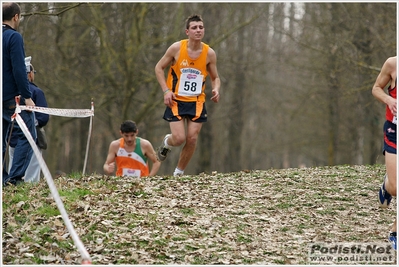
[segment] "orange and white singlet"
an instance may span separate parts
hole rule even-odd
[[[127,176],[140,177],[149,175],[149,167],[147,163],[147,158],[143,154],[141,149],[140,140],[142,140],[138,137],[136,137],[136,146],[134,152],[127,152],[124,147],[124,139],[120,137],[120,145],[115,159],[117,167],[116,176]]]
[[[186,102],[205,102],[205,82],[207,74],[207,56],[209,48],[209,45],[202,43],[202,50],[200,56],[196,59],[189,58],[187,45],[188,43],[188,39],[180,40],[181,44],[179,56],[174,65],[170,67],[169,74],[167,78],[167,85],[176,96],[176,100]]]

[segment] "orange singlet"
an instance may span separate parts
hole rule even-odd
[[[120,145],[115,159],[117,167],[116,176],[127,176],[140,177],[149,175],[149,167],[147,163],[147,158],[143,154],[141,148],[140,142],[140,138],[138,136],[136,139],[136,146],[134,152],[127,152],[124,147],[124,139],[120,137]]]
[[[180,40],[181,44],[179,56],[176,63],[170,67],[169,74],[167,78],[167,84],[168,86],[176,96],[176,100],[186,102],[197,102],[205,103],[205,82],[207,74],[207,58],[209,45],[202,43],[202,50],[200,56],[196,59],[189,58],[187,45],[188,43],[188,39]]]

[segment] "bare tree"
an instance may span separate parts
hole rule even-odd
[[[214,48],[218,56],[218,67],[222,83],[220,104],[207,103],[209,118],[199,137],[198,151],[185,173],[220,171],[226,172],[244,169],[257,169],[344,164],[374,164],[380,156],[384,107],[372,99],[371,86],[386,57],[396,54],[396,3],[138,3],[73,3],[56,2],[52,3],[21,3],[24,17],[19,28],[24,37],[26,50],[37,70],[36,83],[45,91],[50,108],[89,108],[92,100],[95,107],[94,125],[87,172],[101,172],[110,141],[118,137],[119,124],[126,119],[133,119],[138,123],[141,135],[158,145],[170,127],[162,118],[164,107],[161,92],[154,73],[154,66],[172,42],[186,38],[184,34],[184,21],[187,16],[197,12],[204,17],[206,30],[204,41]],[[88,131],[88,119],[67,118],[52,116],[46,129],[49,137],[49,147],[44,155],[51,171],[59,169],[69,173],[82,170]],[[159,174],[169,174],[174,169],[173,162],[177,162],[178,151],[172,151],[170,157],[161,167]]]

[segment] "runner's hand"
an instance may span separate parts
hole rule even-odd
[[[211,98],[212,101],[216,103],[220,102],[219,101],[220,95],[218,90],[213,89],[212,91],[212,95],[213,95]]]
[[[396,116],[397,114],[397,101],[396,99],[391,97],[388,102],[387,104],[389,108],[392,113],[392,114]]]
[[[107,167],[108,171],[108,173],[113,173],[115,170],[115,162],[111,162],[113,163],[109,163]]]
[[[164,104],[170,108],[172,107],[173,103],[173,99],[175,99],[175,94],[171,91],[169,91],[164,94]]]

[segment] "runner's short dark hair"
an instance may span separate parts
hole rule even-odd
[[[189,29],[190,22],[196,21],[196,22],[200,21],[203,22],[201,15],[194,14],[194,15],[189,16],[186,20],[186,29]]]
[[[123,133],[137,132],[137,126],[135,122],[131,120],[127,120],[123,122],[120,127],[120,131]]]

